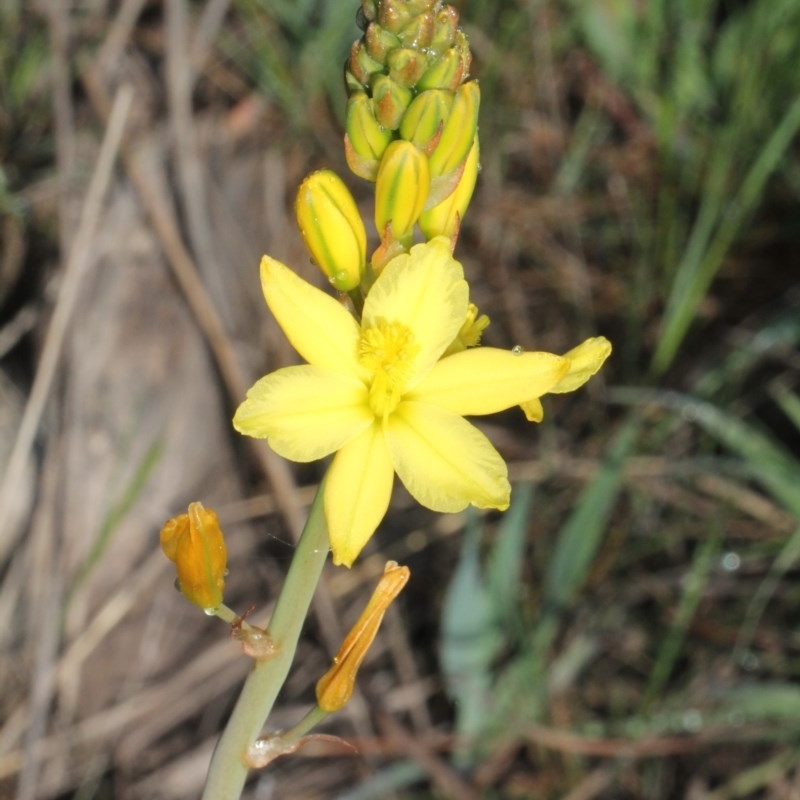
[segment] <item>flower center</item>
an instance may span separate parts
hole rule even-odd
[[[383,418],[392,413],[399,403],[412,371],[414,360],[420,349],[411,330],[401,323],[381,321],[377,325],[363,330],[360,338],[358,355],[360,363],[372,374],[369,392],[369,404],[376,416]]]

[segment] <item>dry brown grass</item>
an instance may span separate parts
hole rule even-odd
[[[172,586],[171,566],[157,548],[159,526],[196,498],[217,509],[230,543],[229,605],[242,611],[255,602],[257,619],[266,619],[319,476],[313,467],[294,471],[260,444],[234,436],[228,420],[250,382],[294,356],[264,309],[256,278],[259,254],[267,251],[317,281],[291,219],[291,200],[302,175],[324,162],[345,174],[337,129],[320,98],[314,98],[315,136],[298,139],[281,112],[216,52],[213,43],[232,13],[227,0],[196,6],[181,0],[124,0],[112,9],[100,3],[74,7],[42,0],[27,23],[48,33],[54,157],[43,175],[20,189],[33,211],[26,233],[4,222],[0,289],[27,280],[8,303],[0,333],[0,415],[0,679],[0,798],[186,798],[199,796],[211,750],[249,665],[222,625],[190,608]],[[250,798],[330,798],[400,757],[414,761],[437,796],[467,799],[482,797],[646,798],[636,765],[645,759],[660,761],[686,798],[711,798],[707,787],[740,768],[736,754],[775,773],[758,784],[770,800],[800,797],[794,764],[767,744],[731,741],[730,728],[631,740],[570,734],[569,725],[587,709],[603,712],[597,681],[555,697],[546,724],[533,724],[496,749],[467,777],[450,763],[449,709],[436,663],[435,633],[441,597],[457,552],[462,520],[423,514],[398,493],[390,520],[353,571],[328,570],[273,725],[290,725],[307,707],[316,681],[388,557],[411,564],[413,576],[403,611],[390,613],[356,697],[326,728],[357,743],[358,756],[317,745],[254,778]],[[562,351],[592,332],[622,335],[628,291],[625,272],[603,260],[603,243],[583,233],[602,218],[626,230],[657,171],[649,126],[579,51],[557,67],[547,60],[547,12],[532,43],[541,69],[520,83],[513,58],[494,78],[508,105],[517,109],[513,126],[485,148],[483,180],[459,245],[477,304],[492,317],[489,343]],[[662,520],[683,513],[700,528],[722,508],[734,539],[769,542],[786,537],[797,521],[746,482],[711,476],[688,482],[669,452],[629,460],[623,483],[658,508]],[[610,412],[585,400],[559,405],[573,434],[549,427],[545,446],[516,419],[502,418],[490,427],[516,478],[549,485],[553,504],[533,534],[567,513],[579,488],[595,474]],[[580,195],[562,194],[551,184],[573,141],[568,103],[592,103],[616,125],[616,135],[591,154],[597,180]],[[618,532],[595,565],[590,586],[630,607],[676,599],[679,574],[656,580],[637,567],[634,581],[613,573],[625,540]],[[616,670],[638,671],[627,687],[639,697],[651,654],[645,624],[622,633],[597,673],[627,692]],[[692,630],[701,660],[735,633],[700,620]],[[689,563],[678,542],[662,559],[674,570]],[[478,63],[494,59],[490,42],[475,30]],[[784,659],[778,622],[763,645]],[[647,348],[656,336],[655,313],[642,330]],[[603,378],[588,386],[587,399],[602,400]],[[728,667],[711,664],[700,675],[726,678]],[[532,561],[543,558],[541,540],[532,538]],[[574,635],[586,624],[584,609],[575,613]],[[672,442],[676,451],[689,452],[695,442]],[[49,230],[48,243],[25,239]]]

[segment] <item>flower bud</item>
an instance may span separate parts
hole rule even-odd
[[[415,48],[419,50],[427,49],[433,38],[435,27],[435,17],[431,10],[427,12],[419,14],[415,17],[405,26],[400,34],[400,40],[404,46]]]
[[[386,128],[394,131],[398,128],[404,114],[413,99],[413,92],[387,75],[381,74],[374,77],[372,84],[372,96],[377,121]]]
[[[418,94],[408,108],[400,125],[399,132],[402,138],[413,143],[424,152],[429,155],[438,142],[444,125],[449,115],[455,94],[450,91],[439,89],[429,89]]]
[[[360,13],[363,17],[365,21],[370,22],[376,19],[377,15],[377,4],[376,0],[361,0],[361,4]]]
[[[431,188],[425,209],[433,208],[443,202],[455,189],[459,181],[465,160],[476,137],[480,92],[477,82],[471,81],[461,85],[456,92],[449,116],[442,131],[439,141],[430,157],[431,175]]]
[[[401,46],[399,38],[395,35],[385,30],[376,24],[371,23],[366,30],[364,38],[366,48],[369,55],[376,61],[382,64],[385,63],[388,53],[393,49]]]
[[[465,73],[465,61],[460,52],[455,47],[447,51],[429,67],[416,83],[417,91],[429,89],[445,89],[454,90],[460,85]]]
[[[371,57],[366,49],[358,39],[352,45],[350,57],[347,63],[347,68],[361,85],[364,87],[368,86],[374,74],[382,72],[382,64]]]
[[[356,92],[350,98],[347,105],[345,148],[348,165],[355,175],[374,182],[380,161],[386,148],[393,138],[392,132],[380,124],[375,116],[371,99],[364,92]]]
[[[212,510],[206,510],[198,501],[189,505],[187,514],[180,515],[166,522],[160,533],[160,541],[163,552],[176,565],[178,577],[178,587],[188,600],[206,610],[213,610],[221,604],[226,571],[227,553],[223,536],[216,513]]]
[[[385,570],[373,594],[363,612],[344,640],[327,673],[320,678],[316,685],[316,695],[319,708],[327,713],[341,709],[349,700],[354,690],[356,674],[368,650],[376,635],[386,609],[397,596],[408,580],[410,573],[407,567],[398,566],[396,562],[391,561],[386,564]]]
[[[412,48],[396,48],[388,54],[386,62],[390,77],[400,85],[409,88],[413,88],[428,69],[428,58],[424,53]]]
[[[354,199],[342,180],[331,170],[320,170],[309,175],[300,186],[295,206],[296,217],[302,237],[314,260],[336,289],[343,292],[350,291],[358,286],[366,263],[366,231]]]
[[[431,176],[438,177],[450,173],[459,167],[467,155],[473,143],[477,129],[480,95],[480,90],[477,81],[470,81],[461,85],[456,92],[450,113],[437,146],[430,158]]]
[[[400,33],[407,26],[413,23],[415,18],[431,10],[436,4],[436,0],[382,0],[377,4],[378,18],[379,24],[393,33]]]
[[[479,147],[477,134],[466,160],[456,187],[444,201],[422,213],[419,219],[419,226],[428,240],[436,236],[443,235],[453,240],[458,234],[462,220],[471,199],[477,179],[479,168]]]
[[[444,5],[436,14],[434,24],[434,32],[430,47],[433,51],[441,53],[452,46],[455,42],[458,29],[459,15],[457,9],[451,5]]]
[[[427,157],[410,142],[398,140],[393,142],[387,147],[377,173],[375,193],[375,224],[382,241],[399,240],[409,237],[426,201],[430,187],[430,174]]]

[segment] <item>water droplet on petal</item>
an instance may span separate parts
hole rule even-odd
[[[521,355],[525,352],[523,347],[519,345],[515,345],[511,350],[512,354],[516,356],[520,356]]]
[[[203,610],[206,615],[211,616],[216,616],[216,613],[217,609],[215,608],[204,608]]]

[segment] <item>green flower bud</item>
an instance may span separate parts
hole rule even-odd
[[[397,140],[387,147],[377,173],[375,193],[375,225],[383,242],[410,238],[413,228],[426,202],[430,186],[430,174],[427,157],[410,142]]]
[[[480,91],[476,81],[471,81],[460,86],[455,95],[450,114],[445,124],[439,141],[430,157],[430,168],[433,182],[429,206],[438,205],[453,191],[458,180],[458,172],[472,145],[477,131]]]
[[[372,95],[376,118],[381,125],[391,130],[397,129],[407,108],[413,98],[413,91],[401,85],[387,75],[376,75],[372,82]]]
[[[390,77],[400,85],[409,88],[414,87],[418,81],[428,69],[428,59],[425,54],[412,48],[396,48],[389,53],[386,60]]]
[[[478,139],[476,135],[471,149],[468,155],[456,187],[444,201],[421,214],[419,220],[419,226],[427,239],[431,239],[439,235],[443,235],[453,240],[457,237],[464,215],[467,209],[473,193],[479,169],[479,148]]]
[[[428,12],[417,16],[410,21],[403,29],[399,37],[403,46],[410,47],[420,50],[427,49],[433,38],[435,27],[435,18],[433,12]]]
[[[365,21],[370,22],[376,19],[377,15],[377,4],[376,0],[361,0],[361,13]]]
[[[354,173],[370,181],[374,181],[381,158],[386,148],[393,138],[392,132],[380,124],[374,114],[372,101],[362,92],[357,92],[350,97],[347,106],[345,148],[348,164]]]
[[[429,156],[439,140],[444,124],[449,116],[454,97],[454,92],[441,89],[429,89],[418,94],[407,109],[399,128],[400,136],[404,139],[412,142]]]
[[[436,13],[434,25],[434,32],[430,47],[434,52],[441,53],[453,46],[456,39],[456,33],[458,29],[459,15],[457,10],[452,5],[446,5]]]
[[[469,47],[468,39],[465,33],[460,29],[456,31],[455,44],[454,46],[461,54],[464,64],[463,80],[466,80],[470,72],[472,61],[472,53]]]
[[[366,49],[371,58],[383,64],[389,52],[401,46],[400,39],[395,35],[373,23],[368,26],[364,38]]]
[[[419,78],[416,87],[418,91],[429,89],[447,89],[454,90],[460,85],[465,74],[465,64],[461,53],[455,48],[450,48]]]
[[[438,0],[382,0],[377,4],[378,8],[378,23],[393,33],[399,33],[417,17],[432,10],[435,6]]]
[[[367,87],[359,81],[346,66],[344,75],[345,79],[345,84],[347,95],[350,96],[356,93],[364,92]]]
[[[359,83],[364,87],[368,86],[372,78],[372,76],[383,71],[383,65],[371,57],[360,40],[353,43],[347,66],[349,70]]]
[[[359,285],[366,263],[366,231],[354,199],[341,179],[331,170],[320,170],[309,175],[300,186],[295,206],[296,219],[303,239],[314,260],[336,289],[343,292],[351,291]]]

